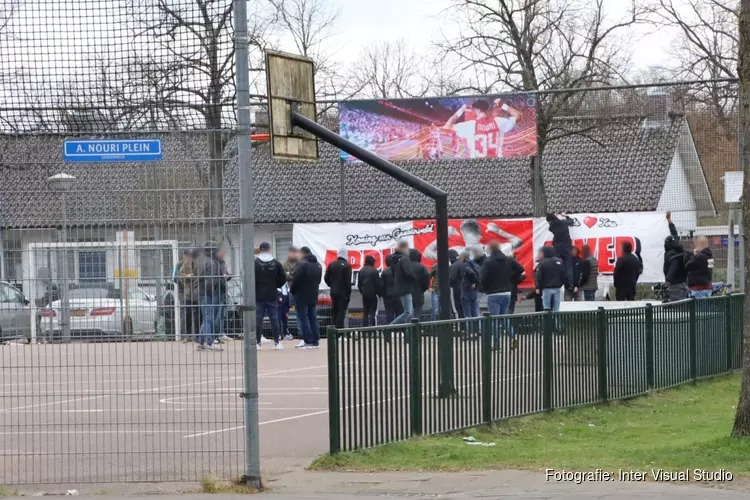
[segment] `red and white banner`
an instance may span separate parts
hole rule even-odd
[[[393,252],[400,240],[405,239],[423,255],[422,263],[429,269],[435,264],[437,256],[436,229],[434,220],[418,220],[406,222],[373,224],[355,223],[295,224],[293,230],[294,246],[308,246],[324,267],[337,258],[339,250],[346,249],[348,261],[352,265],[355,286],[357,275],[368,255],[375,257],[375,266],[382,270],[385,266],[385,257]],[[474,245],[485,245],[494,240],[499,241],[506,255],[512,251],[527,271],[527,280],[523,286],[533,286],[533,221],[529,219],[451,219],[449,223],[449,247],[459,252]]]
[[[308,246],[324,267],[337,258],[340,250],[345,249],[353,269],[354,283],[366,257],[370,255],[374,257],[376,267],[382,270],[385,266],[385,258],[394,251],[399,241],[405,239],[424,256],[422,261],[429,270],[434,264],[437,256],[436,229],[434,220],[417,220],[397,223],[341,223],[295,224],[293,230],[294,246]],[[637,213],[571,214],[576,224],[569,229],[575,246],[589,245],[599,261],[601,283],[611,283],[615,263],[622,241],[632,241],[634,249],[639,249],[644,263],[644,271],[640,282],[662,282],[663,242],[669,232],[664,213]],[[533,268],[536,251],[546,244],[551,244],[552,237],[545,219],[451,219],[449,223],[449,247],[459,252],[474,245],[485,245],[494,240],[500,242],[504,253],[512,252],[526,270],[526,280],[522,287],[533,287]]]
[[[604,213],[568,214],[576,223],[570,230],[574,246],[580,248],[585,245],[589,246],[599,261],[600,283],[611,283],[616,260],[619,255],[622,242],[629,241],[633,244],[633,248],[639,252],[643,261],[644,269],[639,281],[644,283],[664,281],[663,269],[664,239],[670,234],[664,212],[631,212],[629,213]],[[536,219],[534,226],[534,247],[538,249],[545,245],[551,245],[552,235],[548,230],[548,222],[544,219]]]

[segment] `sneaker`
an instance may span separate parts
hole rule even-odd
[[[225,335],[222,335],[220,338],[221,341],[224,342],[230,342],[232,340],[229,336]]]
[[[202,351],[206,349],[206,346],[203,344],[198,344],[197,346],[197,350],[200,351]]]
[[[319,349],[319,345],[315,345],[307,344],[302,348],[309,349]]]
[[[256,344],[256,347],[258,351],[262,350],[262,346],[261,343],[257,343],[259,344]]]
[[[304,348],[308,345],[303,341],[302,341],[295,345],[295,348]]]
[[[514,338],[511,339],[511,350],[514,350],[518,348],[519,344],[518,339],[514,337]]]
[[[274,350],[279,351],[284,350],[284,349],[283,345],[279,342],[280,343],[276,343],[274,347]]]
[[[213,345],[207,345],[205,348],[205,350],[210,351],[223,351],[223,350],[220,346],[216,344],[211,344]]]
[[[272,342],[273,341],[263,336],[261,336],[261,344],[267,344]]]
[[[290,341],[295,339],[294,338],[291,334],[286,334],[284,338],[284,340]]]
[[[225,343],[223,339],[220,337],[215,340],[215,341],[217,344],[221,344]]]

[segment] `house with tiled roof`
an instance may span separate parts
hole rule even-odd
[[[177,132],[137,136],[163,139],[163,161],[143,163],[62,163],[63,136],[0,136],[0,240],[2,261],[0,278],[18,283],[35,278],[24,252],[31,243],[57,242],[61,220],[61,198],[45,180],[60,171],[77,177],[76,185],[66,197],[70,242],[114,241],[116,231],[133,230],[137,240],[176,240],[183,246],[199,244],[207,237],[216,237],[218,227],[232,248],[229,261],[237,262],[239,201],[236,148],[230,140],[222,163],[224,186],[220,192],[209,187],[208,134],[201,132]],[[547,203],[550,211],[589,212],[612,212],[672,210],[678,227],[692,229],[702,217],[715,217],[715,209],[687,120],[677,113],[657,118],[640,116],[560,118],[554,126],[562,135],[548,144],[541,159]],[[291,241],[292,225],[297,222],[388,221],[434,217],[434,202],[363,163],[341,163],[337,148],[320,143],[320,161],[305,163],[272,160],[264,143],[253,149],[256,242],[270,241],[282,258]],[[529,217],[533,212],[530,157],[441,161],[400,162],[401,167],[447,191],[450,218],[495,217]],[[74,251],[68,258],[77,279],[110,278],[112,265],[83,251]],[[207,207],[212,196],[219,196],[223,212],[221,219],[212,217]],[[141,261],[142,276],[161,274],[145,257]],[[158,258],[165,274],[172,264],[170,254]]]

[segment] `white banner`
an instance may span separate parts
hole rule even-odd
[[[568,214],[576,223],[569,231],[574,244],[579,249],[585,244],[591,248],[599,262],[600,283],[611,283],[616,259],[623,241],[631,241],[633,248],[639,250],[645,268],[639,282],[664,282],[663,266],[664,238],[670,234],[665,212],[633,212],[631,213],[604,213]],[[546,244],[551,245],[552,235],[549,231],[547,222],[544,218],[535,220],[534,229],[534,247],[537,249]]]

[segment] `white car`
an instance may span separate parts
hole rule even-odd
[[[71,339],[95,339],[116,337],[127,338],[148,336],[155,333],[157,317],[157,302],[140,288],[132,287],[126,296],[108,282],[101,284],[83,284],[69,290],[70,318]],[[62,334],[60,323],[62,307],[62,300],[57,300],[41,311],[41,329],[43,333],[51,330],[53,338],[60,338]],[[123,320],[127,317],[131,318],[129,322]]]

